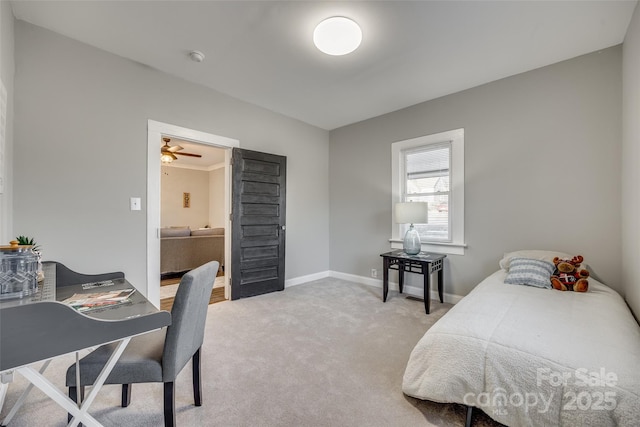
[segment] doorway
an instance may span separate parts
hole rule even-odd
[[[224,200],[229,194],[224,185],[225,161],[225,149],[164,136],[162,140],[161,173],[161,184],[160,277],[160,309],[170,311],[181,279],[185,273],[210,261],[219,261],[219,269],[209,303],[224,301],[225,237],[225,223]]]
[[[228,278],[231,272],[231,245],[230,230],[231,189],[230,170],[231,152],[232,148],[239,147],[239,141],[221,136],[160,122],[149,120],[148,125],[147,196],[147,285],[146,296],[155,306],[160,307],[160,248],[161,212],[161,174],[160,149],[163,137],[174,138],[190,143],[216,147],[224,151],[224,187],[226,191],[224,198],[224,252],[225,256],[224,297],[229,300],[230,291]]]

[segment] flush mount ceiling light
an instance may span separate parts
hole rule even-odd
[[[319,50],[327,54],[336,56],[348,54],[358,48],[362,40],[362,32],[358,24],[352,20],[344,17],[332,17],[323,21],[315,28],[313,36],[314,43]]]

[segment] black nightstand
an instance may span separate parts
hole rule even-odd
[[[414,255],[408,255],[401,250],[396,250],[379,255],[383,258],[383,302],[386,302],[388,291],[389,268],[399,272],[399,292],[403,293],[404,277],[404,272],[409,272],[423,275],[424,279],[424,302],[426,315],[430,313],[430,278],[432,273],[438,272],[438,291],[440,302],[443,303],[443,262],[447,255],[424,252]]]

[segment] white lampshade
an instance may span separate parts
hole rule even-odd
[[[407,223],[410,224],[420,224],[427,223],[428,219],[428,203],[424,202],[404,202],[395,204],[395,222],[401,224]]]
[[[314,43],[319,50],[327,54],[337,56],[348,54],[358,48],[362,40],[362,32],[357,23],[352,20],[345,17],[336,16],[327,19],[321,22],[316,28],[313,35],[313,39]]]

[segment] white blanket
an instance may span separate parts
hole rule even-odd
[[[429,329],[413,350],[404,375],[403,390],[406,395],[437,402],[465,404],[478,407],[498,422],[512,426],[589,426],[640,426],[640,328],[622,298],[613,290],[590,277],[588,293],[564,292],[525,286],[504,284],[505,271],[500,270],[487,278]]]

